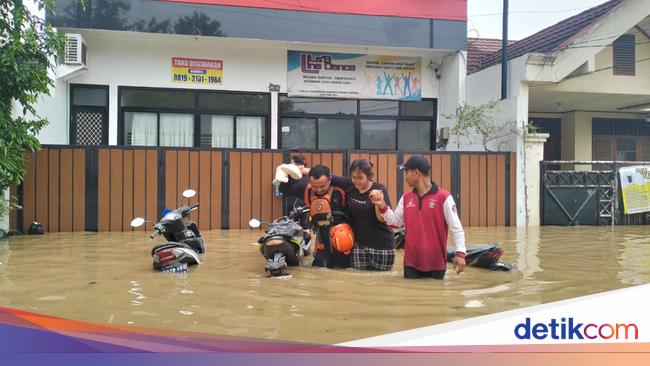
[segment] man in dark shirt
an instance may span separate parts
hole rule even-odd
[[[312,265],[315,266],[332,268],[337,267],[342,268],[346,268],[350,266],[350,256],[333,249],[330,242],[330,228],[336,225],[346,222],[348,215],[345,208],[345,192],[339,188],[336,188],[331,185],[330,168],[318,164],[309,170],[309,180],[310,182],[305,191],[305,202],[311,206],[312,200],[319,198],[327,198],[331,211],[330,218],[326,220],[311,213],[311,226],[317,237],[317,244]]]
[[[305,189],[309,183],[309,178],[304,175],[299,179],[294,179],[290,177],[288,182],[280,184],[278,188],[284,199],[284,214],[287,215],[296,208],[305,207],[304,197]],[[297,166],[302,170],[305,166],[305,161],[303,157],[299,155],[293,155],[291,158],[291,163]]]

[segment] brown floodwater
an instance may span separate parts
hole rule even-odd
[[[393,271],[384,273],[321,269],[309,267],[291,268],[292,279],[266,279],[263,269],[265,262],[255,243],[260,231],[240,230],[204,232],[208,249],[203,264],[184,274],[157,273],[151,269],[150,242],[143,232],[52,234],[16,237],[0,243],[0,306],[77,320],[118,325],[130,325],[248,337],[330,343],[341,342],[596,293],[650,282],[650,227],[547,227],[525,230],[513,228],[469,228],[466,233],[468,243],[500,242],[506,251],[502,260],[516,266],[511,272],[494,272],[472,267],[459,276],[449,270],[444,281],[402,279],[402,251],[400,251]]]

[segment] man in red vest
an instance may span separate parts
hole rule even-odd
[[[404,170],[404,175],[407,183],[413,190],[402,195],[394,212],[384,201],[383,194],[380,190],[374,190],[369,197],[373,204],[377,205],[384,219],[388,225],[400,227],[404,226],[406,232],[404,262],[404,278],[427,278],[443,279],[446,271],[447,241],[448,232],[456,249],[455,253],[454,266],[457,273],[463,272],[466,266],[465,258],[466,248],[463,228],[459,219],[455,203],[451,194],[438,186],[429,178],[430,166],[429,161],[420,155],[413,155],[399,168]]]

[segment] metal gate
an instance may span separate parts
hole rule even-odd
[[[542,225],[590,225],[645,224],[650,223],[650,217],[645,213],[633,215],[623,215],[619,185],[618,168],[622,166],[641,164],[637,162],[587,161],[542,161],[540,166],[541,192],[541,209]]]

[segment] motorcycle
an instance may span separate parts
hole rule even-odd
[[[467,266],[472,266],[489,269],[495,271],[509,271],[512,269],[512,265],[498,261],[504,252],[497,242],[493,244],[477,245],[467,245],[466,248],[467,252],[465,258]],[[404,230],[395,231],[395,249],[404,249],[405,235]],[[453,262],[455,255],[455,247],[448,245],[446,258],[447,262]]]
[[[190,212],[198,209],[199,203],[191,205],[182,205],[174,210],[165,210],[161,219],[153,225],[153,231],[149,239],[153,239],[158,235],[162,234],[166,242],[154,246],[151,251],[153,259],[153,268],[162,272],[173,272],[177,273],[186,272],[189,266],[202,264],[199,255],[205,253],[205,243],[196,224],[186,219]],[[131,223],[132,228],[139,227],[152,221],[147,221],[140,217],[135,217]],[[188,199],[196,195],[196,191],[189,189],[183,192],[182,196]]]
[[[301,219],[305,214],[309,212],[309,208],[303,207],[294,208],[288,215],[276,219],[270,223],[261,222],[257,219],[251,219],[248,224],[253,228],[259,228],[263,223],[268,225],[263,236],[258,239],[258,243],[260,246],[260,251],[267,261],[265,271],[269,277],[286,277],[291,275],[286,272],[287,266],[302,266],[304,257],[310,255],[310,249],[311,235],[300,225]]]

